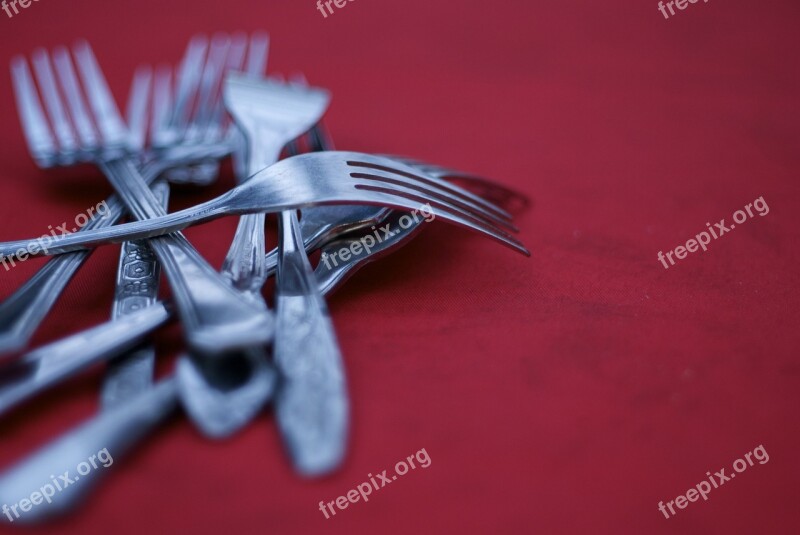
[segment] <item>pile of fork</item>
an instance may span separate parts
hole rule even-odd
[[[39,167],[48,168],[94,162],[117,192],[106,201],[107,210],[74,233],[52,238],[40,252],[54,257],[22,287],[0,305],[0,352],[6,361],[0,368],[0,415],[99,361],[106,363],[98,415],[0,475],[0,503],[15,503],[43,482],[105,448],[117,459],[168,417],[180,405],[202,434],[219,440],[245,427],[270,401],[291,461],[299,473],[313,478],[336,470],[345,456],[349,423],[349,401],[340,351],[324,298],[360,267],[405,244],[420,231],[425,220],[405,215],[422,207],[435,218],[474,230],[527,255],[504,206],[525,199],[512,191],[479,177],[404,158],[336,151],[321,120],[331,100],[327,91],[309,86],[303,77],[265,77],[268,35],[257,33],[193,37],[177,69],[142,67],[135,73],[125,119],[119,111],[92,50],[86,42],[13,59],[11,69],[19,113],[31,154]],[[94,247],[108,242],[122,242],[111,321],[28,352],[28,341]],[[187,226],[227,215],[241,216],[221,273],[214,269],[179,231]],[[207,185],[217,178],[222,160],[232,156],[237,185],[222,196],[180,212],[168,213],[169,183]],[[155,382],[152,334],[175,315],[182,324],[187,348],[171,376]],[[71,510],[93,485],[73,485],[24,517],[29,521]],[[324,258],[373,236],[377,226],[394,229],[367,251],[313,267],[307,254],[321,249]],[[277,213],[279,244],[269,253],[265,247],[265,217]],[[0,258],[12,258],[35,241],[0,242]],[[273,309],[267,305],[261,288],[274,271],[276,278]],[[171,302],[158,300],[161,270],[172,287]]]

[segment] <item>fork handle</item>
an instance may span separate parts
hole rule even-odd
[[[161,262],[173,290],[175,302],[190,344],[201,353],[217,354],[229,350],[267,343],[272,337],[274,327],[271,314],[259,296],[243,300],[242,294],[230,286],[224,278],[211,267],[180,232],[151,239],[150,244]],[[141,220],[156,218],[166,214],[159,204],[158,200],[140,177],[136,168],[129,158],[107,161],[102,167],[134,216]]]
[[[330,472],[341,464],[346,447],[349,424],[349,405],[343,364],[333,326],[302,243],[296,212],[282,212],[280,219],[280,251],[277,274],[276,296],[277,326],[274,347],[274,358],[283,380],[276,401],[276,416],[283,437],[296,468],[304,475],[317,476]]]
[[[266,282],[268,275],[266,260],[265,233],[265,214],[245,214],[240,217],[234,237],[223,264],[222,272],[236,288],[253,293],[258,293]],[[248,176],[276,162],[280,155],[284,140],[272,130],[257,123],[247,128],[250,136],[246,144],[246,169],[237,169],[237,180],[241,183],[245,182]]]
[[[72,253],[54,257],[26,283],[0,305],[0,354],[15,351],[25,347],[34,333],[74,275],[90,255],[92,251],[77,251]],[[113,195],[103,202],[107,208],[104,214],[94,216],[76,234],[96,229],[110,227],[120,219],[125,212],[125,207],[117,195]],[[146,183],[151,184],[160,173],[160,169],[150,166],[143,171],[142,177]]]
[[[164,324],[169,319],[170,314],[163,304],[158,304],[119,320],[107,322],[91,329],[80,332],[31,352],[6,367],[0,369],[0,414],[4,413],[21,402],[70,377],[87,367],[105,359],[111,358],[133,347],[154,330]]]
[[[265,214],[249,214],[240,217],[234,237],[222,267],[222,274],[229,279],[232,285],[239,290],[254,293],[260,292],[266,281],[268,274],[265,255]]]
[[[123,317],[148,306],[152,306],[157,301],[161,271],[160,265],[147,241],[134,241],[122,243],[118,264],[114,302],[112,309],[112,319]],[[101,407],[106,411],[152,387],[155,357],[155,349],[151,343],[146,343],[128,353],[112,360],[108,363],[101,390]],[[152,187],[161,206],[167,209],[169,196],[169,187],[166,182],[160,181]]]
[[[0,503],[14,503],[21,496],[28,496],[43,483],[49,481],[52,474],[59,474],[69,467],[75,467],[92,455],[105,450],[112,461],[108,465],[100,464],[87,481],[65,487],[51,498],[52,503],[42,505],[21,516],[18,522],[30,523],[72,511],[98,483],[100,478],[127,452],[162,422],[176,409],[178,400],[175,378],[170,377],[124,404],[102,413],[27,457],[0,477]]]

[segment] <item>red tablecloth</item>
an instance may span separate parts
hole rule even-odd
[[[123,102],[137,63],[176,63],[193,32],[266,29],[272,34],[271,72],[300,72],[335,95],[327,120],[339,148],[411,155],[495,178],[532,196],[536,207],[517,216],[522,238],[534,253],[530,260],[453,226],[436,223],[406,249],[360,273],[329,301],[346,360],[354,409],[352,443],[344,469],[322,481],[303,481],[290,470],[269,413],[229,442],[203,440],[183,417],[176,417],[131,457],[116,459],[106,484],[76,516],[57,524],[60,533],[637,533],[796,533],[800,513],[796,503],[799,472],[797,283],[798,143],[798,3],[790,1],[758,2],[739,0],[696,2],[665,20],[654,1],[471,2],[358,0],[324,18],[312,2],[210,1],[64,2],[40,0],[10,19],[0,10],[0,66],[15,55],[85,37],[93,44],[115,94]],[[15,111],[8,69],[0,68],[0,197],[3,201],[0,240],[37,236],[85,211],[111,190],[96,170],[38,171],[27,153]],[[0,469],[95,413],[101,369],[95,369],[2,419]],[[37,345],[106,320],[109,312],[118,247],[102,247],[79,273],[36,338]],[[329,502],[424,447],[431,461],[327,520],[317,504]],[[656,256],[673,249],[762,196],[768,209],[666,270]],[[769,456],[668,519],[657,509],[718,471],[761,445]],[[187,230],[188,238],[219,267],[236,224],[234,218]],[[230,176],[210,189],[175,188],[173,209],[189,206],[231,188]],[[8,296],[43,263],[35,259],[0,275],[0,298]],[[181,343],[180,328],[172,327],[158,337],[162,373],[168,373]]]

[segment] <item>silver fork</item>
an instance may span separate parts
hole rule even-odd
[[[315,277],[323,294],[328,295],[332,293],[360,269],[368,264],[384,257],[409,243],[422,229],[425,222],[429,222],[428,218],[416,219],[407,227],[402,224],[403,212],[391,212],[380,224],[382,228],[393,229],[388,237],[377,239],[371,229],[365,229],[344,234],[320,247],[321,259],[315,269]],[[528,202],[527,198],[521,194],[485,178],[413,160],[405,159],[414,166],[423,169],[442,178],[446,177],[464,181],[482,191],[482,196],[499,200],[501,206],[527,206]],[[351,250],[349,258],[343,259],[340,254],[337,259],[336,253],[344,250]]]
[[[246,350],[229,355],[221,366],[217,359],[197,354],[183,355],[178,359],[176,373],[183,406],[197,428],[205,435],[211,438],[225,438],[245,426],[260,410],[273,394],[276,375],[263,347],[251,347]],[[223,132],[221,107],[208,96],[221,88],[216,84],[202,84],[207,94],[200,93],[197,111],[207,120],[195,122],[199,127],[193,128],[187,138],[194,139],[207,137],[202,131]],[[266,66],[268,40],[264,34],[253,34],[247,54],[245,74],[251,77],[263,76]],[[228,50],[231,57],[221,58],[219,54],[209,53],[209,62],[204,71],[204,79],[207,72],[217,72],[222,64],[226,64],[228,72],[238,69],[245,58],[245,48],[237,45],[234,37]],[[223,264],[222,275],[233,282],[241,272],[239,263],[227,261]],[[246,180],[248,169],[239,165],[238,150],[234,154],[234,167],[238,183]],[[239,290],[258,298],[264,280],[254,284],[240,285]],[[261,242],[257,238],[252,244],[253,251],[263,251],[263,230],[264,222],[262,216],[260,232]],[[241,143],[240,138],[227,134],[236,142]],[[244,245],[239,245],[238,251],[245,251]],[[240,239],[244,237],[237,231],[236,236]]]
[[[276,307],[277,321],[273,357],[282,378],[276,401],[277,421],[296,467],[306,475],[324,474],[339,465],[344,455],[348,425],[348,402],[341,356],[326,306],[314,280],[311,266],[303,248],[296,211],[281,212],[279,223],[279,256],[276,291]],[[319,89],[293,87],[276,81],[231,75],[226,78],[224,96],[226,106],[247,139],[248,172],[254,173],[277,161],[282,148],[320,121],[328,105],[330,95]],[[233,273],[234,285],[247,288],[260,288],[266,279],[264,240],[265,214],[242,216],[226,262]]]
[[[160,265],[148,243],[144,240],[122,243],[118,265],[116,287],[112,312],[112,320],[127,316],[137,311],[153,305],[157,302],[160,273]],[[101,390],[101,403],[104,411],[117,406],[144,391],[152,387],[155,359],[155,349],[149,341],[128,353],[109,362]],[[166,183],[158,182],[152,189],[164,208],[168,203],[169,189]]]
[[[60,254],[108,243],[158,236],[181,230],[189,226],[228,215],[251,213],[273,213],[322,204],[368,204],[412,211],[422,204],[430,204],[434,215],[440,219],[482,234],[525,255],[531,255],[521,242],[509,234],[508,224],[482,209],[470,205],[464,189],[452,184],[439,185],[441,181],[420,173],[411,167],[389,159],[361,153],[331,151],[306,154],[285,159],[261,171],[243,184],[214,199],[182,211],[155,218],[53,238],[43,247],[35,238],[0,243],[0,256],[14,258],[19,250],[30,250],[36,255]]]
[[[317,249],[331,249],[327,246],[337,240],[347,239],[351,234],[364,230],[371,234],[371,227],[380,226],[382,222],[393,215],[393,211],[385,207],[340,205],[338,206],[322,206],[307,210],[303,210],[300,225],[306,251],[310,252]],[[511,207],[523,208],[529,205],[529,200],[523,195],[483,177],[404,157],[385,156],[394,160],[402,162],[422,172],[426,175],[440,179],[466,183],[472,189],[480,191],[480,197],[504,208]],[[267,254],[265,263],[268,275],[273,274],[277,265],[278,249],[275,248]],[[327,144],[326,137],[315,137],[313,150],[332,150]],[[346,262],[347,265],[360,264],[356,258],[351,262]]]
[[[172,153],[184,146],[195,146],[223,139],[233,142],[224,129],[220,87],[223,72],[240,69],[244,64],[248,75],[261,76],[266,65],[267,38],[264,34],[255,33],[249,39],[243,34],[235,34],[231,37],[221,33],[215,35],[205,55],[206,39],[199,35],[191,40],[181,67],[175,96],[171,95],[169,69],[160,69],[156,81],[153,100],[150,138]],[[275,376],[274,371],[261,348],[254,348],[245,352],[228,354],[223,367],[200,354],[182,355],[178,360],[176,372],[179,393],[185,409],[198,429],[210,438],[224,438],[239,430],[256,414],[272,394]],[[142,361],[128,367],[110,366],[105,382],[116,393],[115,383],[122,382],[132,396],[152,384],[152,374]],[[203,181],[216,175],[217,162],[206,162],[195,168],[175,169],[181,174],[173,174],[194,182]],[[146,83],[134,83],[128,109],[138,108],[141,114],[146,111],[146,97],[138,94],[146,90]],[[136,129],[132,133],[138,140],[146,137],[147,121],[137,120],[129,114],[129,124],[134,124]],[[155,148],[152,155],[156,160],[167,155],[164,151]]]
[[[127,133],[91,50],[86,42],[76,45],[74,53],[94,118],[88,113],[68,52],[62,48],[55,51],[55,60],[63,92],[67,97],[72,122],[68,117],[61,99],[48,54],[43,49],[34,53],[34,64],[54,128],[57,146],[45,124],[31,120],[44,113],[22,115],[28,120],[27,130],[31,138],[44,143],[32,143],[31,149],[40,165],[70,164],[79,159],[96,163],[105,173],[133,215],[141,220],[166,214],[127,154]],[[272,333],[272,318],[264,304],[253,300],[243,300],[200,256],[181,234],[152,240],[151,245],[161,261],[172,285],[175,299],[189,343],[200,351],[216,352],[268,341]],[[18,86],[29,89],[17,96],[27,109],[39,107],[25,59],[16,58],[13,63],[14,76],[19,77]],[[92,118],[99,132],[95,132]]]
[[[238,175],[240,185],[249,176],[277,162],[283,148],[318,122],[328,106],[329,96],[325,91],[317,89],[298,91],[287,85],[276,81],[256,78],[250,75],[230,74],[226,79],[224,87],[224,103],[246,139],[246,172]],[[250,291],[260,289],[266,280],[264,239],[265,214],[252,214],[241,217],[223,267],[237,288]]]
[[[32,335],[78,269],[88,257],[89,252],[77,252],[52,258],[35,276],[0,305],[0,355],[23,349]],[[151,155],[142,168],[142,176],[148,184],[163,172],[175,167],[187,168],[201,160],[206,162],[222,159],[234,150],[233,140],[222,133],[216,138],[207,138],[198,143],[182,143],[160,150],[155,155]],[[152,71],[148,68],[140,68],[135,74],[127,109],[127,114],[131,143],[136,148],[143,148],[147,132],[146,110],[149,99]],[[169,79],[162,70],[156,84],[153,122],[156,126],[168,114],[172,100],[186,100],[180,94],[196,91],[186,79],[190,76],[183,68],[176,93],[173,97]],[[266,43],[264,33],[252,35],[249,44],[248,69],[264,72]],[[80,230],[109,226],[115,223],[125,211],[115,196],[104,201],[109,207],[106,217],[94,218]],[[23,126],[45,124],[46,120],[38,107],[28,105],[27,101],[18,98]],[[186,64],[197,48],[202,45],[203,36],[196,36],[190,43],[182,65]],[[48,140],[25,129],[30,146]],[[19,86],[24,77],[14,75],[15,92],[18,96],[31,88]],[[211,163],[206,163],[202,175],[195,182],[208,183]],[[241,65],[232,61],[225,68],[234,69]],[[195,173],[189,171],[186,178],[191,181]],[[159,131],[155,125],[153,131],[156,136]],[[216,102],[218,110],[222,109],[221,103]],[[33,116],[29,121],[25,116]]]

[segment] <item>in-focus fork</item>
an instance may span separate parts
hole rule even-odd
[[[78,160],[94,162],[103,170],[133,215],[141,220],[165,215],[128,153],[128,134],[89,45],[82,41],[73,50],[89,105],[87,109],[68,51],[61,47],[54,52],[54,62],[59,75],[57,80],[53,72],[50,57],[45,50],[34,52],[33,62],[55,132],[50,133],[38,100],[26,61],[20,57],[13,59],[12,69],[31,151],[39,164],[46,167],[58,164],[70,164]],[[271,338],[273,325],[270,313],[262,303],[241,298],[211,266],[207,264],[180,233],[152,240],[151,245],[161,261],[173,289],[174,296],[190,345],[201,351],[213,353],[266,342]],[[68,116],[59,93],[58,82],[66,96],[72,121]]]
[[[283,160],[257,173],[243,184],[214,199],[187,209],[152,219],[132,222],[108,228],[96,228],[83,232],[55,237],[42,250],[36,238],[0,243],[0,256],[14,258],[20,249],[29,250],[35,255],[54,255],[138,238],[151,238],[178,231],[190,226],[229,215],[252,213],[274,213],[316,205],[335,204],[366,204],[412,211],[427,203],[436,218],[477,232],[529,257],[529,252],[521,242],[509,233],[513,228],[492,214],[467,202],[463,188],[450,184],[441,188],[438,180],[424,175],[412,167],[386,158],[355,152],[330,151],[304,154]]]

